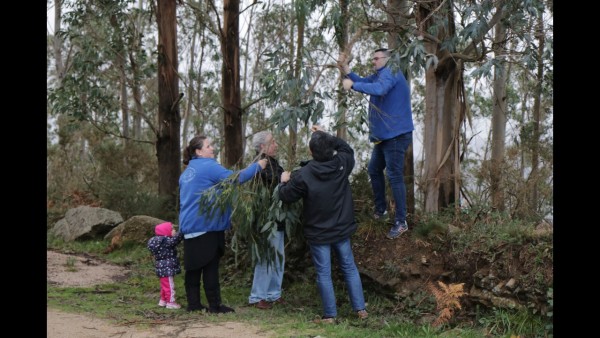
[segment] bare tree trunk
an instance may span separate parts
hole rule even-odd
[[[168,199],[167,208],[171,209],[176,205],[178,182],[181,165],[180,126],[181,118],[179,110],[179,103],[181,96],[178,91],[178,63],[177,40],[176,0],[158,0],[156,16],[158,25],[158,89],[159,101],[156,148],[157,152],[159,181],[158,190],[160,195]]]
[[[349,0],[340,0],[339,4],[341,13],[341,18],[339,26],[336,26],[336,40],[340,51],[345,51],[348,43],[348,32],[347,34],[349,20],[348,5]],[[336,136],[345,140],[347,140],[347,135],[346,116],[348,107],[346,102],[343,98],[347,97],[347,95],[340,91],[338,94],[338,119],[336,123],[339,127],[337,130]],[[340,76],[340,81],[343,79]]]
[[[492,144],[490,173],[492,206],[499,211],[505,210],[504,196],[503,169],[504,165],[505,145],[505,136],[507,116],[506,108],[507,104],[506,84],[508,80],[508,73],[509,63],[507,62],[500,66],[496,66],[495,69],[493,84],[493,104],[492,127]],[[493,46],[494,52],[496,56],[506,54],[506,27],[501,24],[495,26],[495,40]],[[496,9],[502,12],[502,7]]]
[[[424,177],[425,197],[425,212],[438,212],[454,203],[456,198],[456,188],[455,181],[458,177],[456,161],[458,161],[457,145],[460,135],[456,127],[458,123],[459,88],[458,84],[462,77],[462,67],[453,58],[449,57],[446,49],[442,50],[437,42],[426,40],[425,47],[427,53],[437,56],[440,61],[436,66],[429,67],[426,71],[425,116],[424,135],[424,154],[425,170]],[[448,3],[440,0],[418,4],[417,24],[425,31],[431,26],[436,24],[431,19],[420,21],[428,17],[432,9],[443,8],[449,23],[453,23],[452,9]],[[438,40],[443,41],[445,36],[454,36],[454,26],[450,24],[447,32],[442,25],[438,25]]]
[[[250,44],[250,38],[252,34],[252,24],[249,24],[247,29],[246,34],[243,40],[244,45],[243,48],[246,52],[244,55],[244,61],[243,59],[244,66],[243,85],[242,92],[246,98],[244,102],[245,107],[247,103],[253,96],[253,82],[252,84],[248,77],[249,69],[248,64],[250,59],[248,55],[250,54],[249,50]],[[254,15],[256,6],[251,6],[250,11],[248,22],[254,22]],[[248,118],[248,114],[245,115],[243,119],[242,129],[243,131],[247,130]],[[242,151],[244,154],[246,151],[246,142],[243,142],[243,146]],[[250,82],[251,89],[249,92],[247,87]],[[257,62],[261,58],[257,57]],[[258,120],[261,120],[259,116]]]
[[[304,47],[304,36],[306,24],[306,12],[296,12],[297,31],[296,48],[296,52],[294,66],[294,78],[296,79],[296,83],[300,83],[301,72],[301,68],[303,63],[302,55],[302,51]],[[290,157],[294,161],[290,163],[296,163],[297,151],[297,130],[294,130],[294,128],[289,128],[290,142],[290,146],[291,152]],[[291,101],[292,105],[297,106],[301,103],[299,97],[295,96],[292,102]]]
[[[533,135],[531,152],[532,160],[530,178],[531,197],[529,205],[529,210],[533,213],[537,212],[538,198],[538,191],[539,167],[539,151],[541,114],[541,99],[543,76],[543,53],[545,45],[545,37],[543,19],[543,13],[540,13],[537,19],[536,36],[539,42],[538,44],[537,57],[537,68],[535,92],[533,110]]]
[[[239,43],[239,0],[224,0],[223,7],[224,18],[221,33],[221,50],[223,58],[222,67],[222,101],[224,112],[224,164],[226,167],[241,166],[243,161],[243,145],[242,116],[240,86]]]
[[[116,35],[114,43],[114,47],[116,52],[115,63],[119,76],[120,98],[120,105],[122,117],[121,126],[122,130],[121,133],[124,138],[124,147],[127,147],[129,140],[129,112],[128,101],[127,78],[125,70],[125,52],[124,43],[120,35]],[[112,14],[110,18],[110,22],[116,33],[120,31],[116,15]],[[126,157],[123,159],[125,164],[128,162]]]
[[[196,21],[193,29],[192,36],[192,40],[190,48],[190,57],[188,74],[189,84],[187,87],[187,96],[188,98],[186,107],[183,115],[182,138],[185,143],[188,139],[188,130],[189,122],[191,117],[194,97],[194,86],[192,80],[194,78],[193,74],[196,73],[195,66],[195,56],[196,40],[198,33],[197,31],[199,26]],[[201,74],[200,69],[197,74]],[[201,68],[201,62],[199,67]]]
[[[132,83],[132,95],[134,100],[135,110],[132,116],[132,134],[134,139],[141,139],[142,127],[142,118],[145,114],[145,112],[142,103],[142,95],[140,90],[139,71],[134,55],[140,52],[141,44],[146,25],[144,20],[139,18],[135,21],[138,27],[138,33],[134,42],[135,45],[130,54],[130,61],[132,69],[133,78]],[[143,8],[144,0],[139,0],[138,5],[140,12]]]
[[[133,138],[137,139],[141,139],[141,125],[142,117],[145,113],[141,100],[142,100],[142,96],[140,88],[140,84],[135,75],[134,77],[132,89],[132,93],[135,104],[135,111],[132,117],[133,123],[132,132]],[[133,74],[137,74],[138,71],[137,66],[134,62],[132,65],[132,70]]]
[[[53,43],[53,47],[55,59],[55,65],[57,80],[58,80],[57,87],[59,87],[62,79],[64,75],[65,70],[62,58],[62,40],[58,34],[56,34],[60,29],[61,22],[62,18],[62,0],[54,0],[54,24]]]
[[[296,161],[297,153],[297,136],[293,128],[289,128],[289,134],[288,149],[287,153],[288,157],[289,164],[295,164],[297,160]],[[289,39],[290,60],[290,64],[295,64],[292,62],[294,57],[292,53],[296,50],[295,45],[295,40],[292,38]],[[291,24],[289,26],[290,32],[289,36],[292,37],[295,35],[294,33],[296,25],[298,25],[298,21],[294,22],[290,17]],[[294,103],[294,99],[290,96],[288,96],[288,101],[292,104]]]

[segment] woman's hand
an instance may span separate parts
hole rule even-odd
[[[324,130],[321,126],[317,125],[313,125],[311,128],[312,133],[313,132],[320,131],[324,131]]]
[[[268,160],[266,159],[262,159],[258,161],[258,163],[261,168],[261,169],[265,169],[266,165],[268,164]]]
[[[285,183],[289,181],[291,173],[288,171],[284,171],[281,175],[280,181],[281,183]]]

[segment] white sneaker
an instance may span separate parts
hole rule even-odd
[[[175,302],[170,302],[166,304],[166,308],[169,309],[180,309],[181,307],[181,305],[180,305]]]
[[[163,307],[164,307],[168,304],[167,303],[166,301],[161,299],[158,304],[158,306]]]

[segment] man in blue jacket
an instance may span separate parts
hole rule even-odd
[[[368,166],[368,172],[371,181],[375,205],[374,216],[375,220],[387,220],[387,205],[385,191],[385,180],[384,169],[386,170],[395,203],[395,219],[394,224],[386,236],[391,239],[397,238],[409,229],[406,220],[406,189],[403,176],[405,152],[412,141],[413,124],[410,97],[410,90],[402,71],[394,72],[386,65],[391,55],[390,51],[384,48],[375,50],[372,59],[374,74],[364,78],[350,71],[346,55],[342,53],[337,61],[346,76],[343,80],[343,86],[345,90],[353,90],[370,95],[368,119],[369,123],[369,140],[374,144],[371,157]]]

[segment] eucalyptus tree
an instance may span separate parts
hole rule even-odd
[[[296,163],[298,139],[297,135],[310,121],[315,122],[322,117],[325,106],[323,99],[332,99],[328,92],[324,92],[318,81],[321,73],[326,67],[321,64],[327,55],[322,51],[326,43],[319,29],[309,25],[307,19],[321,4],[317,1],[304,1],[300,0],[287,4],[273,6],[271,17],[275,16],[288,23],[283,30],[279,22],[267,22],[268,16],[260,25],[280,28],[274,32],[276,39],[286,42],[278,45],[274,44],[272,49],[264,52],[260,57],[263,62],[260,80],[262,96],[266,97],[268,108],[272,110],[270,120],[281,131],[287,130],[289,137],[287,153],[288,157],[288,163]],[[310,47],[305,47],[305,41],[310,41]]]
[[[178,196],[178,189],[180,172],[181,150],[180,132],[181,118],[179,104],[183,94],[179,92],[178,56],[177,35],[176,0],[158,0],[156,8],[156,17],[158,29],[158,108],[158,121],[156,133],[156,147],[158,162],[159,178],[158,187],[159,195],[167,197],[167,207],[175,207]]]
[[[465,94],[465,69],[477,69],[472,74],[490,74],[489,70],[492,65],[501,62],[492,54],[492,33],[495,26],[502,22],[516,33],[512,36],[525,44],[529,43],[518,34],[524,34],[522,25],[529,17],[535,17],[544,11],[544,3],[540,1],[485,0],[479,1],[453,1],[439,0],[427,1],[415,0],[410,20],[395,20],[386,22],[376,15],[378,9],[390,13],[391,6],[377,2],[373,8],[365,7],[364,11],[354,16],[352,20],[359,20],[366,29],[373,34],[380,32],[404,32],[408,37],[398,49],[400,68],[409,63],[411,72],[416,76],[424,72],[425,84],[424,157],[424,172],[421,185],[424,193],[424,212],[436,212],[453,205],[458,208],[460,199],[461,175],[460,163],[461,155],[461,130],[469,121],[469,99]]]
[[[502,212],[505,206],[504,199],[504,193],[505,187],[502,178],[502,174],[504,166],[506,127],[506,123],[508,118],[507,107],[507,96],[506,87],[509,76],[510,63],[505,62],[494,65],[493,94],[492,137],[491,139],[492,147],[491,155],[490,176],[491,203],[494,208]],[[500,58],[504,57],[507,53],[507,27],[506,23],[502,21],[495,26],[492,48],[494,54]],[[503,11],[503,7],[498,7],[496,11]]]
[[[167,103],[164,99],[158,105],[156,99],[156,63],[148,56],[155,51],[157,42],[149,30],[156,27],[147,25],[153,14],[146,8],[143,1],[139,1],[137,8],[132,0],[104,1],[74,1],[62,0],[62,18],[64,23],[56,33],[69,51],[62,80],[59,84],[48,87],[48,99],[53,116],[68,117],[69,123],[79,129],[89,124],[100,134],[92,146],[107,140],[126,146],[128,139],[140,144],[155,145],[159,164],[158,190],[160,195],[170,200],[172,206],[175,200],[179,173],[180,153],[179,128],[178,121],[172,121],[164,115],[156,116],[156,105],[167,108],[172,114],[173,103]],[[164,130],[167,124],[176,129],[171,143],[171,130]],[[143,130],[141,121],[145,122],[150,131]],[[174,70],[169,66],[162,75]],[[123,156],[121,160],[127,162],[130,156]],[[166,52],[162,49],[159,54],[164,57]],[[130,123],[133,119],[133,134]],[[164,151],[174,151],[165,155]]]

